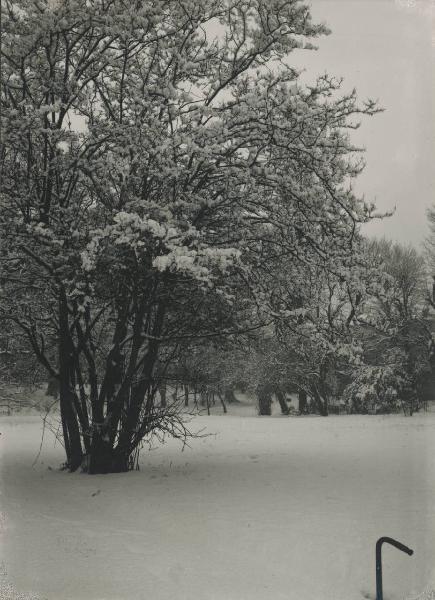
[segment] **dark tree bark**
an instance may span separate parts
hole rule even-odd
[[[308,410],[307,401],[307,393],[303,390],[299,390],[298,395],[298,406],[299,414],[307,414]]]
[[[225,387],[224,392],[224,398],[226,403],[229,404],[234,403],[238,403],[238,401],[235,395],[233,388],[229,387]]]
[[[227,414],[227,409],[224,398],[220,392],[218,392],[218,396],[221,402],[223,409],[224,414]]]
[[[326,397],[324,398],[321,397],[317,390],[314,390],[313,396],[318,413],[322,416],[328,416],[329,413],[328,408],[328,400]]]
[[[175,403],[176,399],[177,401],[178,395],[178,382],[175,386],[172,396]]]
[[[93,404],[92,439],[84,467],[91,474],[128,471],[133,468],[137,457],[137,449],[144,436],[155,427],[155,399],[159,387],[155,379],[161,376],[158,354],[160,344],[159,339],[166,309],[162,303],[154,306],[148,318],[150,337],[144,350],[142,332],[144,315],[143,304],[137,303],[131,349],[125,358],[121,349],[129,314],[119,310],[112,347],[107,357],[105,373],[100,391]],[[160,385],[161,401],[166,400],[166,385]]]
[[[46,396],[50,396],[54,398],[55,399],[57,399],[59,395],[59,380],[55,377],[49,377],[47,385],[46,394]]]
[[[278,401],[280,405],[282,415],[289,415],[290,411],[284,394],[281,389],[277,388],[275,390],[275,394]]]
[[[74,404],[75,392],[72,386],[74,365],[74,352],[71,341],[68,318],[68,308],[66,294],[62,289],[59,296],[59,384],[61,420],[67,461],[66,465],[70,471],[75,471],[81,466],[83,457],[78,417]]]
[[[207,392],[205,388],[203,386],[200,391],[200,405],[204,407],[208,404],[207,397]]]
[[[163,409],[164,408],[167,406],[166,393],[166,384],[163,383],[159,385],[158,389],[160,397],[160,405]]]
[[[257,389],[258,406],[259,410],[259,415],[264,416],[271,416],[272,394],[272,390],[268,384],[260,384]]]

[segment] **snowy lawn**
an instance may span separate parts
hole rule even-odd
[[[63,459],[62,449],[47,436],[38,464],[31,466],[40,444],[41,420],[37,417],[5,417],[0,420],[2,561],[10,583],[21,592],[37,594],[41,600],[355,600],[374,597],[375,579],[374,554],[376,538],[388,534],[414,549],[412,558],[384,545],[384,599],[391,600],[414,596],[435,580],[435,417],[434,413],[411,417],[342,416],[294,418],[242,416],[200,416],[192,424],[216,435],[194,441],[183,453],[174,441],[151,452],[143,452],[141,472],[95,476],[57,471]]]

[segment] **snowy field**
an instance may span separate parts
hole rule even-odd
[[[62,449],[47,435],[39,461],[32,467],[40,443],[41,421],[38,417],[4,417],[0,419],[1,491],[1,549],[0,598],[36,598],[46,600],[356,600],[374,598],[375,580],[374,552],[376,539],[387,534],[415,549],[412,558],[384,545],[384,600],[414,598],[435,579],[435,412],[408,418],[398,416],[286,417],[257,418],[249,408],[243,416],[199,416],[192,425],[196,430],[205,427],[211,436],[193,441],[183,453],[175,441],[142,455],[141,471],[125,474],[93,476],[56,470],[63,459]]]

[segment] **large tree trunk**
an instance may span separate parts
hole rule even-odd
[[[146,355],[143,359],[143,365],[137,381],[131,385],[128,407],[125,418],[121,423],[117,444],[114,450],[115,462],[119,461],[121,465],[129,462],[129,458],[151,426],[149,420],[154,408],[156,390],[153,386],[153,374],[158,361],[159,339],[165,315],[165,308],[163,304],[157,307],[148,348]]]
[[[75,391],[73,386],[74,374],[74,354],[71,342],[68,319],[68,309],[66,295],[62,289],[59,298],[59,381],[60,407],[61,419],[65,449],[67,459],[66,466],[71,471],[77,470],[82,464],[83,455],[78,417],[75,405]]]
[[[114,450],[109,440],[107,435],[102,434],[100,430],[95,430],[92,437],[92,443],[89,458],[88,470],[89,474],[101,474],[121,472],[127,472],[131,466],[130,453],[126,452],[122,452]]]
[[[175,385],[175,387],[172,396],[173,401],[176,402],[178,398],[178,381]]]
[[[155,377],[161,378],[158,356],[159,344],[158,340],[164,317],[164,307],[160,306],[156,309],[153,326],[150,332],[152,338],[149,342],[145,355],[140,358],[143,309],[140,305],[133,329],[133,343],[129,354],[125,356],[121,350],[121,342],[126,332],[126,322],[123,314],[119,313],[119,318],[114,335],[112,348],[107,357],[105,374],[98,398],[93,407],[92,442],[83,468],[91,474],[101,474],[113,472],[123,472],[133,469],[137,455],[137,449],[144,435],[156,426],[154,412],[157,389],[160,393],[161,405],[165,405],[167,386],[161,381],[156,383]],[[139,358],[142,364],[140,371],[136,373]]]
[[[224,398],[225,402],[230,404],[239,402],[236,397],[233,388],[229,387],[225,387],[224,392]]]
[[[164,408],[167,406],[166,394],[167,392],[165,383],[161,383],[158,388],[159,393],[160,397],[160,405],[163,409]]]
[[[321,416],[328,416],[329,413],[328,408],[328,401],[327,397],[323,398],[319,394],[316,389],[313,394],[313,397],[318,411]]]
[[[272,391],[269,385],[265,384],[260,384],[257,388],[258,407],[259,411],[259,415],[264,416],[271,416],[272,395]]]
[[[59,395],[59,380],[55,377],[50,377],[48,380],[47,387],[45,395],[53,397],[55,399],[57,399]]]
[[[286,400],[285,395],[282,391],[281,389],[277,388],[275,390],[276,399],[277,398],[280,405],[282,415],[289,415],[290,410]]]
[[[219,392],[218,391],[218,396],[222,405],[224,414],[227,414],[227,408],[223,397],[221,393]]]
[[[303,390],[299,390],[298,395],[298,406],[299,414],[307,414],[308,410],[307,401],[307,393]]]

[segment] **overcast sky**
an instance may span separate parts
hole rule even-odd
[[[314,21],[325,21],[332,31],[330,36],[317,40],[318,52],[301,51],[295,52],[289,62],[299,67],[307,67],[307,76],[326,72],[344,77],[346,89],[356,87],[360,97],[378,98],[385,111],[371,118],[366,118],[352,139],[366,147],[366,170],[359,178],[357,190],[365,195],[367,200],[374,201],[382,211],[396,208],[395,216],[383,221],[370,224],[366,229],[366,234],[387,237],[418,246],[427,234],[426,209],[435,200],[435,0],[311,0]]]
[[[366,169],[357,181],[356,190],[369,201],[375,203],[381,212],[396,210],[393,216],[381,221],[374,221],[364,229],[368,235],[383,236],[419,247],[428,233],[426,210],[435,200],[435,0],[310,0],[314,22],[325,22],[333,32],[316,40],[318,51],[294,51],[288,61],[296,67],[306,69],[305,78],[311,79],[326,72],[344,78],[344,90],[356,88],[361,99],[369,98],[378,99],[385,111],[371,118],[365,118],[360,129],[352,134],[354,142],[366,148]]]

